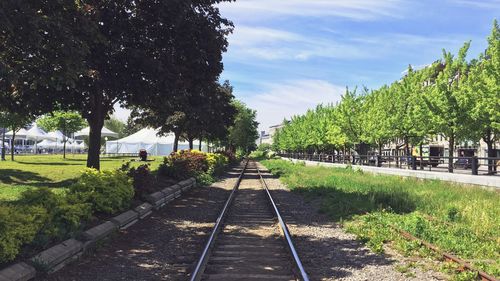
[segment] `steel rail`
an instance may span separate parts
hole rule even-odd
[[[225,219],[228,210],[234,198],[234,196],[239,186],[243,176],[248,164],[249,160],[247,159],[243,168],[239,176],[237,181],[233,187],[231,193],[226,201],[224,206],[220,214],[217,219],[214,227],[197,264],[193,272],[192,272],[190,280],[193,281],[197,281],[201,280],[202,275],[204,271],[206,264],[208,261],[209,254],[214,244],[216,237],[220,231],[224,219]]]
[[[257,168],[258,173],[263,186],[267,194],[274,211],[279,223],[280,228],[284,236],[287,245],[293,257],[296,266],[300,273],[300,275],[303,281],[309,281],[308,275],[304,268],[296,250],[293,244],[291,236],[287,226],[283,219],[281,215],[268,188],[267,184],[262,175],[259,169]]]

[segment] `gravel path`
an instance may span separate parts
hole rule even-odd
[[[229,172],[225,179],[213,185],[209,188],[195,188],[159,211],[155,212],[148,218],[137,223],[128,229],[115,236],[112,240],[107,242],[93,253],[51,275],[39,278],[36,280],[86,280],[90,281],[111,280],[185,280],[197,261],[220,210],[238,176],[237,172]]]
[[[378,255],[373,253],[360,242],[356,240],[354,235],[346,233],[342,228],[328,220],[326,216],[318,212],[320,201],[305,202],[303,196],[297,193],[291,192],[278,179],[267,175],[266,181],[285,219],[294,238],[294,242],[300,257],[306,270],[310,275],[310,280],[443,280],[444,276],[440,273],[424,270],[414,266],[405,269],[410,260],[391,252],[391,255]],[[400,273],[395,267],[404,267],[406,272]],[[266,169],[259,163],[259,168]]]

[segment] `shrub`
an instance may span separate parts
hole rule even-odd
[[[134,167],[130,168],[130,162],[126,162],[128,163],[123,164],[120,170],[127,173],[128,176],[132,179],[134,188],[135,194],[137,198],[141,198],[146,195],[155,191],[154,188],[154,179],[151,173],[150,168],[150,164],[145,164],[141,165],[136,168]]]
[[[106,214],[113,214],[126,208],[130,205],[131,201],[134,196],[134,190],[131,181],[125,172],[117,170],[113,171],[99,171],[92,169],[86,169],[82,175],[75,184],[70,187],[68,195],[75,202],[87,203],[91,205],[94,212]]]
[[[24,244],[31,243],[34,239],[39,230],[46,220],[47,215],[45,209],[41,207],[19,207],[11,205],[2,205],[0,208],[0,263],[8,262],[14,259],[19,253],[21,248]]]
[[[196,181],[199,186],[208,186],[215,182],[215,180],[212,175],[211,175],[207,173],[201,173],[196,177]]]
[[[90,204],[79,202],[68,202],[67,198],[63,195],[55,194],[47,188],[27,190],[22,194],[20,199],[17,203],[21,208],[36,207],[43,209],[45,214],[44,216],[39,218],[43,226],[39,229],[33,244],[41,246],[45,245],[56,239],[61,239],[73,234],[80,229],[81,221],[86,221],[90,219],[92,212]]]
[[[225,166],[229,163],[229,159],[225,155],[218,153],[207,153],[208,173],[212,175],[220,175],[224,172]]]
[[[174,152],[169,156],[164,158],[164,162],[160,165],[159,170],[159,174],[165,176],[176,179],[181,180],[196,176],[202,173],[207,172],[209,167],[206,154],[195,150],[190,151],[186,151]]]

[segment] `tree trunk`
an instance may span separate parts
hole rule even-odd
[[[493,142],[490,138],[487,142],[485,139],[485,143],[487,144],[487,156],[488,158],[492,158],[495,157],[493,147]],[[490,174],[490,175],[494,173],[496,166],[494,160],[488,159],[488,174]]]
[[[379,143],[378,148],[378,155],[381,156],[382,156],[382,143]]]
[[[419,150],[420,162],[420,169],[422,170],[424,169],[423,162],[423,145],[422,142],[419,146]],[[429,159],[428,165],[430,165],[430,158]],[[429,151],[429,156],[430,156],[430,152]]]
[[[406,137],[404,138],[405,148],[405,156],[407,157],[411,156],[410,152],[409,143],[408,137]]]
[[[193,150],[194,146],[194,139],[191,137],[188,138],[189,146],[189,150]]]
[[[89,147],[87,161],[87,167],[92,168],[99,170],[100,168],[100,159],[101,137],[101,132],[104,125],[104,115],[102,106],[95,109],[87,120],[88,121],[90,130],[89,135]]]
[[[198,147],[201,152],[202,150],[202,141],[200,136],[199,143]]]
[[[178,150],[179,134],[178,133],[174,133],[174,144],[173,151],[175,152],[179,151]]]
[[[449,145],[448,150],[449,148],[448,163],[448,171],[451,173],[453,173],[453,160],[454,152],[455,138],[453,135],[449,137]]]
[[[14,148],[15,134],[16,128],[13,128],[13,133],[11,141],[11,161],[14,161],[14,154],[15,150]]]
[[[2,146],[1,157],[1,161],[5,161],[6,160],[5,157],[6,152],[5,141],[6,128],[3,128],[2,139]]]
[[[63,159],[66,159],[66,144],[67,140],[65,139],[64,138],[63,145]]]

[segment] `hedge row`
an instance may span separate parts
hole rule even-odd
[[[54,242],[75,235],[94,215],[110,215],[123,210],[130,206],[134,193],[132,181],[124,171],[98,171],[87,168],[75,184],[71,186],[66,194],[57,194],[46,188],[32,189],[23,193],[19,201],[0,206],[0,263],[13,261],[24,246],[29,246],[37,249],[45,247]]]
[[[169,156],[164,158],[164,162],[160,166],[158,171],[160,175],[180,180],[183,180],[191,177],[195,177],[200,185],[209,185],[215,181],[215,177],[221,174],[224,170],[226,166],[230,161],[236,159],[222,153],[206,153],[195,150],[190,151],[186,150],[184,151],[174,152]]]

